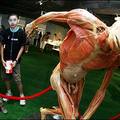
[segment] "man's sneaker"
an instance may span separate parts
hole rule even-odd
[[[8,113],[7,109],[5,107],[1,107],[1,111],[5,114]]]
[[[3,101],[6,102],[9,100],[7,98],[3,98]],[[7,96],[12,96],[12,93],[6,93]]]
[[[20,100],[20,105],[24,106],[25,104],[26,106],[26,100]]]
[[[20,100],[20,105],[24,106],[25,104],[26,106],[26,100]],[[24,95],[19,96],[22,97],[24,97]]]

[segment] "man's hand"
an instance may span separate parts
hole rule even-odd
[[[2,59],[2,63],[4,67],[6,66],[6,62],[3,60]]]
[[[37,27],[32,21],[31,23],[27,24],[25,28],[25,31],[27,35],[27,37],[30,37],[34,30],[38,29],[38,25]]]
[[[17,62],[15,61],[13,61],[13,68],[16,66]]]
[[[27,33],[27,37],[32,33],[33,29],[33,25],[34,24],[31,23],[27,24],[25,28],[25,32]]]

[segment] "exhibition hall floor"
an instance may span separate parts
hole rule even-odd
[[[31,95],[42,90],[46,88],[50,85],[49,79],[52,71],[53,69],[57,64],[59,60],[58,54],[55,52],[50,51],[41,53],[37,48],[31,47],[29,52],[28,54],[24,54],[21,66],[22,78],[23,83],[24,87],[24,91],[25,95]],[[6,109],[7,107],[8,113],[4,114],[0,112],[0,119],[12,119],[19,120],[39,113],[39,108],[42,107],[48,107],[56,106],[57,104],[57,98],[56,93],[55,91],[51,91],[33,100],[28,100],[26,106],[20,106],[18,101],[10,101],[6,103],[5,102]],[[106,96],[103,102],[96,112],[93,116],[92,118],[98,119],[107,119],[118,114],[120,111],[120,105],[119,103],[120,99],[119,94],[120,96],[120,69],[116,70],[115,71],[111,81],[110,85],[107,91]],[[85,111],[89,104],[98,87],[99,87],[103,77],[105,70],[96,70],[98,71],[93,71],[89,72],[86,78],[86,81],[83,96],[80,105],[80,110],[81,114]],[[12,90],[14,95],[17,96],[19,95],[16,88],[15,82],[12,81]],[[1,93],[5,93],[5,88],[4,82],[0,81],[0,91]]]

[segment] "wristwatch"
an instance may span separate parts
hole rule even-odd
[[[18,61],[19,60],[15,60],[17,64]]]

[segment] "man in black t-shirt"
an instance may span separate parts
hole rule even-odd
[[[7,74],[5,69],[7,61],[12,61],[13,71],[13,73],[11,74],[16,82],[18,89],[20,93],[20,97],[24,97],[23,90],[23,86],[21,81],[20,66],[21,57],[24,50],[24,46],[26,42],[26,36],[24,31],[18,27],[17,26],[17,25],[19,21],[18,16],[14,14],[12,14],[11,16],[10,14],[8,21],[10,26],[11,27],[5,30],[6,31],[1,32],[2,45],[1,46],[1,58],[3,66],[2,69],[2,77],[6,84],[7,92],[6,94],[9,96],[11,96],[12,95],[10,83],[9,78],[10,74]],[[24,100],[20,100],[20,105],[25,105],[26,103],[26,101]],[[5,101],[7,101],[7,99],[2,99]]]

